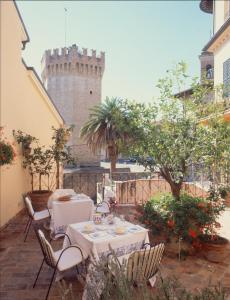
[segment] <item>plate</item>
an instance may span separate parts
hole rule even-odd
[[[102,238],[108,235],[107,234],[106,232],[97,232],[89,234],[90,237],[93,238]]]
[[[103,225],[97,225],[96,229],[100,231],[104,231],[107,230],[107,227]]]
[[[117,228],[114,229],[114,233],[117,235],[122,235],[126,233],[127,231],[125,227],[121,227],[119,228],[121,230],[118,230],[118,228]]]
[[[139,228],[133,227],[132,227],[128,229],[130,230],[128,231],[134,232],[139,230]]]
[[[118,232],[114,231],[115,234],[118,235],[123,235],[127,233],[127,231],[122,232]]]
[[[95,227],[93,225],[89,224],[87,225],[89,226],[85,225],[82,229],[83,234],[84,233],[88,233],[87,234],[95,232]]]
[[[90,230],[82,229],[82,231],[80,232],[87,234],[94,233],[95,231],[95,229]]]

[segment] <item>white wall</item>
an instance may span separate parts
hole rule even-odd
[[[215,0],[214,12],[214,34],[216,33],[223,24],[225,22],[224,15],[224,2],[227,0]]]
[[[230,39],[229,39],[225,41],[225,42],[214,54],[214,85],[224,84],[223,83],[223,64],[229,57],[230,59]]]

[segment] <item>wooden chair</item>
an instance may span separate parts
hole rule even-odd
[[[127,263],[127,276],[128,280],[138,285],[138,283],[147,281],[154,277],[157,273],[159,269],[160,264],[164,250],[165,245],[162,243],[150,248],[150,244],[145,244],[143,249],[133,252],[129,257]],[[149,246],[149,249],[147,249],[147,246]]]
[[[157,245],[153,247],[149,246],[151,245],[147,243],[143,245],[142,250],[137,250],[130,254],[123,257],[117,257],[114,253],[115,262],[121,267],[125,260],[125,266],[127,279],[135,285],[138,286],[138,284],[149,281],[152,287],[154,285],[156,278],[155,276],[158,272],[163,253],[165,247],[163,243]],[[107,256],[109,257],[113,254],[111,253]]]
[[[70,246],[63,249],[57,250],[59,251],[54,251],[51,245],[47,240],[44,234],[39,227],[35,225],[34,227],[36,235],[38,239],[43,255],[43,259],[33,285],[33,289],[35,287],[39,276],[43,266],[44,262],[53,269],[53,272],[46,295],[46,300],[48,299],[49,294],[56,272],[58,271],[62,272],[76,266],[84,261],[88,257],[83,255],[81,248],[75,245],[71,245],[71,242],[69,236],[66,234],[61,234],[67,236],[68,240],[69,240]]]
[[[28,196],[25,196],[24,199],[24,201],[27,213],[29,218],[24,231],[25,234],[24,243],[26,240],[31,227],[32,223],[38,221],[51,217],[51,214],[49,209],[47,209],[37,212],[34,211],[31,201]]]

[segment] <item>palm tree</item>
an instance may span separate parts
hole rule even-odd
[[[86,142],[90,149],[95,153],[99,150],[106,149],[111,163],[111,172],[114,172],[116,169],[116,163],[121,145],[127,140],[127,136],[126,132],[119,127],[119,122],[120,118],[126,118],[125,114],[121,108],[121,99],[115,98],[114,97],[110,99],[106,97],[105,101],[91,109],[91,112],[88,120],[85,125],[81,128],[80,135]]]

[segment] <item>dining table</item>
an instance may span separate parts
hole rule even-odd
[[[84,257],[89,257],[89,262],[85,285],[82,297],[82,300],[94,299],[96,300],[100,299],[104,284],[102,281],[98,281],[97,277],[101,275],[99,273],[95,278],[91,276],[95,272],[94,265],[95,262],[105,261],[112,250],[116,257],[121,263],[126,260],[132,252],[142,249],[144,244],[149,242],[148,230],[142,226],[133,224],[118,217],[114,218],[112,223],[107,222],[108,217],[103,219],[102,224],[96,224],[92,221],[83,222],[75,224],[68,225],[66,232],[67,236],[64,237],[63,248],[69,246],[69,239],[71,243],[79,246],[83,252]],[[93,292],[93,299],[92,296],[92,290]]]
[[[72,195],[68,201],[52,200],[51,219],[50,226],[51,232],[55,233],[53,234],[63,233],[65,232],[69,224],[92,220],[92,217],[95,210],[94,203],[91,198],[84,194],[76,194]]]
[[[148,243],[149,241],[148,230],[142,226],[133,224],[129,222],[123,220],[118,217],[115,217],[112,224],[109,224],[106,220],[107,218],[104,219],[101,224],[96,224],[92,221],[88,221],[84,222],[69,224],[67,227],[66,233],[69,237],[72,244],[76,244],[81,247],[84,253],[93,259],[98,260],[104,256],[106,256],[110,253],[112,248],[117,257],[123,257],[133,252],[133,251],[141,249],[144,243]],[[67,237],[65,237],[63,247],[69,246],[69,241]]]

